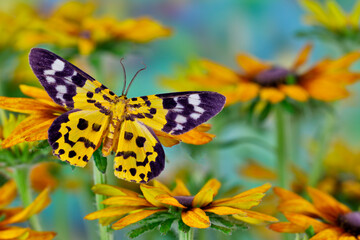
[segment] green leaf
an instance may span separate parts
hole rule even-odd
[[[286,82],[286,83],[291,85],[296,83],[296,77],[292,74],[288,74],[290,75],[287,75],[285,80]]]
[[[0,222],[4,220],[5,220],[6,216],[7,215],[3,214],[1,215],[0,216]]]
[[[152,230],[159,226],[162,222],[163,221],[159,221],[159,222],[150,223],[145,225],[143,225],[140,227],[132,230],[128,233],[128,237],[132,239],[137,237],[148,231]]]
[[[308,227],[305,231],[305,232],[308,236],[310,238],[314,236],[315,235],[315,231],[313,226]]]
[[[160,229],[159,229],[161,233],[161,234],[166,235],[170,230],[172,225],[175,220],[175,218],[171,219],[168,219],[164,221],[160,224]]]
[[[232,229],[227,227],[225,227],[211,223],[210,227],[223,233],[229,235],[231,235],[232,231]]]
[[[96,166],[99,171],[104,174],[106,173],[107,163],[107,158],[102,156],[102,154],[100,148],[98,148],[94,153],[93,155],[95,163]]]
[[[190,229],[190,227],[184,223],[180,218],[178,221],[178,230],[184,232],[184,233],[188,233]]]
[[[266,121],[266,119],[271,111],[272,107],[272,105],[269,101],[267,104],[266,102],[266,105],[259,115],[258,119],[259,123],[262,123],[265,119]]]
[[[215,222],[221,223],[223,225],[230,228],[235,226],[235,224],[233,222],[222,217],[218,217],[218,216],[216,217],[212,217],[210,218],[212,223]]]

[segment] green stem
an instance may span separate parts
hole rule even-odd
[[[333,116],[327,116],[326,120],[325,118],[324,126],[318,140],[319,146],[318,150],[314,159],[309,178],[309,186],[316,187],[322,174],[323,174],[323,161],[326,154],[326,152],[330,143],[331,137],[334,131],[334,120]]]
[[[22,202],[24,208],[28,206],[32,203],[32,198],[30,182],[29,175],[29,168],[26,166],[20,166],[16,168],[14,168],[13,176],[16,183],[18,192]],[[36,231],[40,231],[42,230],[39,219],[37,215],[34,215],[29,218],[29,223],[31,228]]]
[[[286,138],[286,122],[285,115],[281,106],[277,106],[275,110],[276,124],[277,144],[277,148],[278,170],[278,178],[279,186],[287,189],[289,184],[288,179],[288,169],[287,154],[287,150],[288,142]]]
[[[190,228],[188,232],[179,231],[179,240],[193,240],[194,238],[194,233],[193,228]]]
[[[112,230],[110,226],[104,226],[99,223],[99,226],[100,240],[113,240],[113,235]],[[106,184],[106,175],[100,172],[94,164],[93,169],[93,176],[94,184]],[[104,201],[106,198],[106,196],[98,194],[96,194],[95,197],[96,202],[96,206],[97,210],[101,210],[105,208],[105,205],[100,202]]]

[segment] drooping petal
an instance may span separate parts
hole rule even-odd
[[[322,214],[309,202],[304,199],[293,199],[291,200],[286,200],[282,202],[281,203],[278,208],[279,211],[284,212],[288,212],[299,213],[304,214],[310,216],[322,216]]]
[[[157,196],[164,195],[168,195],[168,193],[164,190],[160,188],[149,186],[150,185],[141,184],[140,187],[146,200],[150,202],[153,206],[162,207],[163,205],[160,201],[156,199]]]
[[[169,205],[181,208],[187,208],[184,205],[180,204],[178,200],[171,196],[167,194],[163,194],[165,195],[159,195],[155,197],[155,199],[162,203],[164,205]]]
[[[260,98],[263,100],[268,101],[274,104],[280,102],[285,99],[285,94],[281,91],[276,88],[270,87],[265,87],[267,88],[262,88],[260,91]]]
[[[122,206],[120,207],[108,207],[104,209],[93,212],[85,216],[84,219],[89,220],[93,220],[101,218],[106,218],[111,217],[122,216],[130,212],[144,208],[141,206]]]
[[[309,95],[306,90],[302,87],[298,85],[281,85],[279,89],[283,92],[289,97],[300,102],[304,102],[308,100],[309,96]]]
[[[312,44],[306,44],[304,48],[301,50],[294,63],[292,67],[293,70],[295,71],[305,63],[308,59],[312,49]]]
[[[277,232],[290,233],[299,233],[304,232],[304,231],[303,227],[301,227],[293,223],[289,222],[282,222],[278,223],[274,223],[270,225],[269,226],[270,229]]]
[[[54,238],[57,234],[54,232],[42,232],[34,231],[30,230],[30,233],[28,238],[25,239],[28,240],[50,240]]]
[[[210,212],[214,213],[218,215],[230,215],[237,214],[241,215],[246,216],[246,214],[244,210],[239,209],[230,207],[220,206],[211,206],[204,209],[202,209],[206,212]]]
[[[51,113],[54,112],[58,112],[59,110],[63,111],[63,108],[59,106],[60,107],[51,106],[47,104],[35,99],[25,98],[13,98],[0,96],[0,108],[2,108],[10,111],[22,113],[28,113],[28,114],[40,112],[47,112]]]
[[[306,89],[311,97],[318,100],[325,101],[332,101],[339,100],[345,98],[349,96],[349,92],[346,90],[345,86],[332,81],[329,81],[329,78],[325,77],[318,77],[320,78],[309,79],[305,81],[302,82],[302,86]]]
[[[339,240],[339,236],[340,237],[342,232],[341,229],[335,228],[328,228],[330,229],[326,229],[318,233],[309,240]]]
[[[191,196],[191,195],[190,191],[189,191],[184,183],[181,179],[176,179],[175,182],[176,180],[176,185],[172,192],[172,196]]]
[[[345,214],[352,211],[348,208],[348,207],[338,201],[329,195],[322,192],[321,191],[314,188],[309,187],[308,192],[312,200],[315,207],[320,211],[327,221],[329,221],[333,223],[335,223],[339,215]]]
[[[244,70],[245,74],[249,76],[253,76],[263,71],[271,68],[271,64],[261,62],[261,61],[254,57],[246,54],[239,54],[236,59],[239,66]]]
[[[102,203],[103,204],[107,205],[126,206],[141,206],[146,207],[146,206],[150,207],[152,206],[146,199],[138,197],[130,196],[115,196],[104,200]]]
[[[123,196],[127,195],[128,196],[137,197],[139,194],[130,190],[123,188],[122,188],[115,186],[104,184],[97,184],[92,187],[92,191],[96,194],[99,194],[107,196]]]
[[[11,180],[7,182],[2,186],[0,188],[1,195],[0,196],[0,210],[11,203],[15,198],[17,194],[17,190],[15,181]]]
[[[49,189],[45,189],[45,190],[41,192],[33,202],[23,210],[17,214],[11,217],[0,222],[0,225],[5,225],[13,223],[21,222],[25,221],[30,217],[35,214],[39,213],[41,211],[46,207],[47,207],[51,200],[50,201],[49,193]]]
[[[265,222],[276,222],[279,220],[269,215],[263,214],[261,213],[248,210],[244,210],[245,215],[239,215],[237,214],[232,216],[236,219],[247,223],[256,225],[261,224]]]
[[[51,98],[49,96],[45,90],[41,88],[30,86],[21,84],[19,87],[22,93],[27,96],[30,97],[38,99],[47,100],[50,102],[48,103],[53,103],[55,104]]]
[[[208,228],[210,225],[210,219],[202,209],[198,208],[194,208],[187,211],[182,211],[181,215],[182,219],[183,222],[187,225],[191,227],[198,228]]]
[[[291,213],[284,213],[284,214],[289,221],[303,228],[304,232],[308,227],[312,226],[313,227],[315,232],[317,233],[331,227],[331,225],[329,224],[324,223],[318,220],[311,217],[306,216],[301,214]]]
[[[118,230],[123,228],[129,225],[139,221],[151,215],[161,211],[164,211],[164,209],[159,209],[157,210],[141,210],[130,214],[116,222],[112,225],[112,227],[114,230]]]
[[[13,227],[7,227],[9,228],[1,229],[0,230],[0,238],[1,240],[5,240],[9,239],[11,240],[16,239],[27,238],[25,237],[29,235],[29,230],[31,229],[27,228]]]
[[[233,197],[235,198],[247,196],[251,195],[255,193],[263,193],[267,191],[271,188],[271,184],[270,183],[266,183],[258,187],[254,188],[251,189],[243,192]]]

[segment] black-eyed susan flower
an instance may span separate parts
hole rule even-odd
[[[56,118],[67,111],[67,109],[55,103],[48,95],[45,90],[35,87],[24,85],[20,85],[20,89],[23,94],[33,98],[13,98],[0,96],[0,108],[15,112],[26,114],[30,115],[20,122],[9,121],[15,126],[11,128],[7,127],[7,133],[1,143],[3,148],[7,148],[26,141],[30,142],[48,139],[48,129]],[[201,124],[200,126],[186,133],[179,135],[172,135],[158,131],[154,131],[162,144],[167,147],[170,147],[179,143],[180,142],[184,142],[188,144],[201,145],[209,142],[216,136],[206,132],[211,129],[211,124]]]
[[[360,78],[360,74],[349,69],[352,64],[360,58],[360,52],[353,52],[335,60],[325,59],[320,61],[305,71],[300,71],[300,67],[306,62],[312,49],[311,45],[306,45],[301,51],[291,67],[285,68],[272,63],[264,62],[252,56],[242,53],[237,56],[237,62],[243,71],[236,71],[229,68],[208,60],[200,60],[194,68],[185,76],[181,76],[181,80],[185,80],[179,85],[169,78],[163,80],[164,84],[178,89],[185,84],[194,88],[202,88],[215,89],[227,97],[227,105],[239,102],[246,102],[257,99],[274,104],[290,99],[297,102],[305,102],[311,99],[327,102],[338,100],[347,97],[349,93],[346,87]]]
[[[185,225],[192,228],[217,228],[219,223],[225,222],[231,225],[231,221],[227,221],[225,216],[231,216],[232,221],[238,220],[252,224],[277,221],[277,219],[268,215],[249,210],[260,203],[266,192],[271,186],[267,184],[244,192],[229,198],[214,199],[222,183],[215,179],[211,179],[206,183],[196,195],[192,195],[183,182],[179,180],[176,181],[176,187],[171,190],[158,181],[154,181],[154,186],[142,184],[141,187],[142,195],[128,190],[108,185],[94,185],[93,190],[96,194],[111,196],[102,203],[108,206],[105,209],[88,214],[85,218],[89,220],[99,219],[102,224],[109,224],[113,222],[112,228],[116,230],[121,229],[131,224],[138,222],[151,216],[155,218],[158,213],[159,219],[158,224],[154,228],[164,222],[170,222],[179,221],[179,226]]]
[[[43,232],[35,231],[27,227],[20,227],[13,224],[15,224],[24,222],[28,220],[28,218],[35,214],[37,214],[47,207],[50,202],[49,193],[47,189],[40,193],[36,199],[28,206],[26,208],[18,207],[8,207],[16,197],[16,186],[14,181],[9,181],[0,187],[0,216],[1,214],[0,223],[0,240],[20,239],[25,240],[37,240],[35,239],[48,240],[53,239],[57,233],[51,232]]]
[[[309,239],[314,240],[326,239],[333,240],[341,240],[345,239],[350,240],[355,240],[360,239],[360,212],[355,212],[345,205],[339,202],[332,197],[316,189],[308,187],[308,190],[312,203],[294,193],[281,188],[274,188],[275,193],[280,197],[279,209],[285,216],[289,222],[285,222],[275,223],[270,225],[271,229],[278,232],[297,233],[303,233],[312,226],[315,234]]]

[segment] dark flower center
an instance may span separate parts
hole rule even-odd
[[[173,197],[177,200],[178,200],[179,203],[188,208],[191,208],[192,207],[192,203],[194,198],[193,196],[177,196]]]
[[[261,85],[261,86],[274,87],[278,86],[279,84],[284,83],[286,82],[288,77],[296,75],[294,73],[284,68],[275,66],[271,68],[263,71],[256,75],[253,81]]]
[[[352,235],[356,236],[360,235],[360,212],[351,212],[346,214],[338,216],[338,223],[342,229],[343,228],[347,233],[353,234]]]

